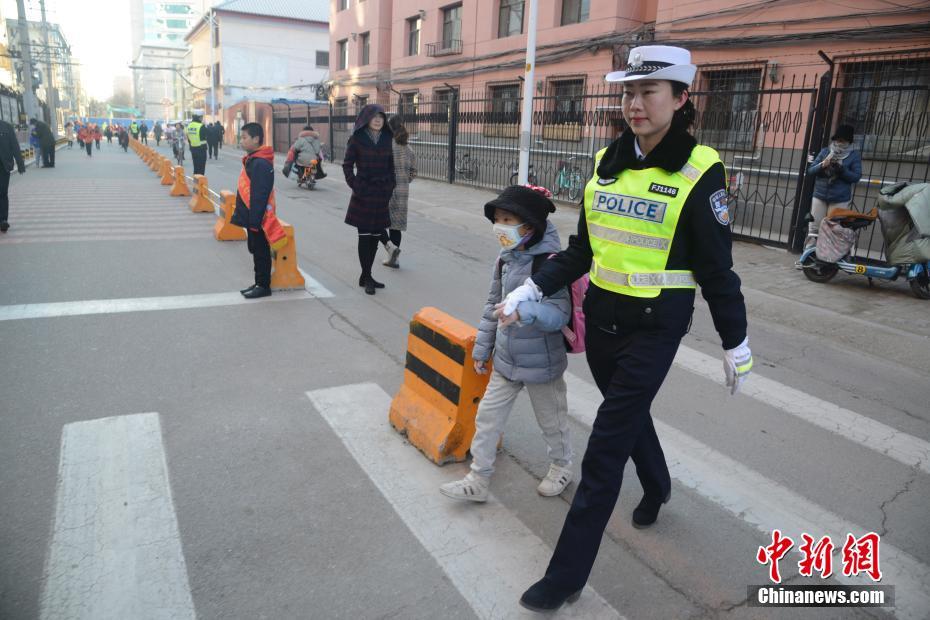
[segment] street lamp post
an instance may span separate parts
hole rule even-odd
[[[519,184],[526,184],[528,179],[532,126],[533,100],[535,80],[536,35],[538,6],[538,0],[529,0],[529,7],[526,60],[523,87],[523,94],[519,140],[519,156],[518,179]]]

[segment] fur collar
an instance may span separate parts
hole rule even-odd
[[[679,171],[687,162],[694,147],[697,143],[694,137],[689,133],[682,131],[677,132],[669,131],[659,144],[649,153],[643,161],[637,160],[635,152],[634,141],[635,137],[631,130],[627,129],[622,135],[609,145],[601,160],[597,170],[597,175],[601,178],[608,178],[615,177],[624,170],[629,168],[635,170],[656,167],[661,168],[671,173]]]

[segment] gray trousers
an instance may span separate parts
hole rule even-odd
[[[497,447],[514,403],[521,390],[525,387],[530,398],[535,415],[547,445],[549,460],[562,467],[569,465],[573,457],[568,424],[567,387],[561,376],[550,383],[533,384],[511,381],[496,371],[492,371],[487,389],[478,407],[476,422],[476,432],[471,445],[472,462],[470,467],[473,472],[484,477],[490,477],[493,473]]]
[[[811,215],[813,219],[809,224],[808,235],[817,235],[819,231],[819,226],[824,217],[827,215],[829,209],[833,207],[845,208],[849,208],[849,201],[829,203],[813,196],[811,204]]]

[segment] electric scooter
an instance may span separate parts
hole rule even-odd
[[[825,283],[831,280],[839,271],[864,276],[870,279],[877,279],[893,281],[902,276],[906,278],[914,295],[920,299],[930,300],[930,263],[899,264],[883,266],[870,265],[857,262],[848,254],[836,262],[826,262],[817,257],[815,245],[811,245],[804,250],[795,266],[802,271],[809,280],[819,283]],[[850,210],[833,207],[827,214],[827,218],[837,221],[844,227],[858,232],[870,225],[878,218],[878,208],[873,208],[871,212],[865,214]]]

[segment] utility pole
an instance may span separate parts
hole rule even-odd
[[[58,112],[57,91],[55,86],[51,60],[51,51],[49,39],[48,24],[46,18],[45,0],[40,0],[41,18],[45,48],[46,79],[45,84],[47,96],[47,104],[49,108],[50,118],[50,126],[53,136],[57,137],[58,129]]]
[[[20,46],[22,57],[22,81],[24,89],[23,98],[24,108],[27,119],[32,118],[38,118],[38,104],[33,89],[32,72],[33,68],[29,38],[28,29],[24,4],[24,0],[17,0]]]
[[[210,36],[210,68],[211,90],[210,115],[215,121],[215,108],[216,104],[215,91],[216,78],[215,73],[216,68],[215,57],[215,34],[216,30],[215,25],[215,14],[211,8],[208,14],[209,18]]]
[[[519,140],[519,158],[518,183],[522,185],[528,183],[528,171],[529,165],[532,128],[533,101],[535,81],[536,34],[537,26],[538,0],[529,0],[529,8],[526,57],[523,91]]]

